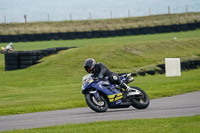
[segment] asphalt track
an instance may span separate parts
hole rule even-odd
[[[0,131],[18,129],[31,128],[35,128],[47,126],[58,125],[72,123],[83,123],[99,121],[118,120],[132,119],[155,118],[177,117],[180,116],[190,116],[200,114],[200,91],[196,92],[194,92],[175,96],[162,98],[151,100],[150,105],[147,109],[141,110],[134,109],[133,107],[120,109],[109,109],[107,112],[103,113],[97,113],[93,112],[90,108],[82,108],[74,109],[62,110],[43,112],[23,114],[16,115],[0,116]]]

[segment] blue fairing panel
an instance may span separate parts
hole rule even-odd
[[[122,101],[122,97],[123,97],[121,92],[114,88],[114,86],[107,86],[107,83],[102,83],[105,81],[102,81],[92,87],[96,88],[98,91],[99,91],[105,94],[105,96],[106,94],[109,101],[109,106],[112,107],[113,107],[121,103]]]

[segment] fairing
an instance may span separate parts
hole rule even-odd
[[[118,105],[123,102],[123,97],[121,92],[115,88],[116,87],[107,80],[103,81],[98,79],[96,80],[93,79],[92,74],[88,74],[83,77],[82,92],[84,94],[85,94],[91,91],[91,89],[96,89],[98,93],[99,92],[102,93],[107,96],[109,104],[110,107],[114,107]]]

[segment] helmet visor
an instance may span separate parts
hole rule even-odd
[[[92,67],[86,66],[84,66],[85,70],[89,73],[92,73],[92,71],[94,67],[94,64]]]

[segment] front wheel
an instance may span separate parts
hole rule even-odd
[[[97,112],[106,112],[108,108],[108,104],[104,97],[101,95],[99,95],[99,99],[96,99],[93,94],[87,93],[85,96],[86,102],[89,107],[93,110]]]
[[[132,106],[138,109],[144,109],[148,107],[150,102],[149,98],[145,91],[144,92],[141,88],[137,87],[130,87],[135,89],[139,91],[140,91],[141,94],[139,95],[135,95],[133,99],[132,100],[133,104],[132,102]]]

